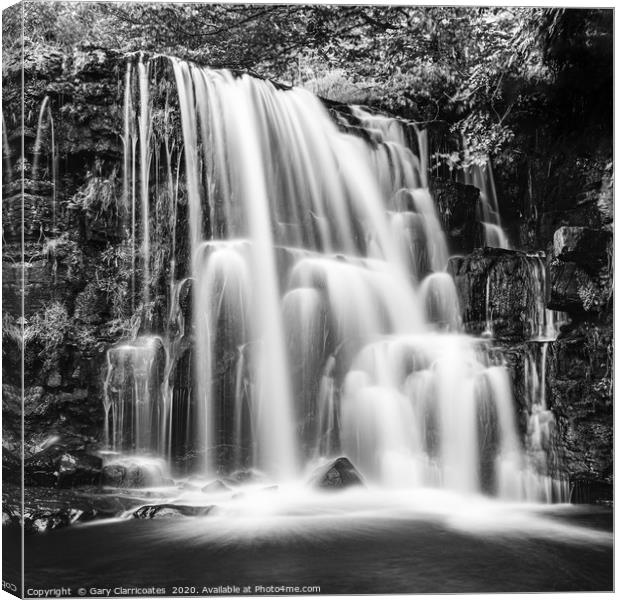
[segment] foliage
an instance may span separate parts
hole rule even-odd
[[[126,207],[119,203],[119,197],[122,201],[122,194],[119,193],[117,181],[117,171],[115,167],[108,177],[97,176],[93,174],[89,173],[85,184],[80,188],[72,199],[71,204],[83,210],[96,218],[111,212],[116,216],[121,216],[122,212]]]
[[[85,267],[85,258],[79,243],[66,232],[55,238],[46,239],[40,254],[52,265],[52,272],[56,272],[61,261],[66,270],[62,278],[67,282],[78,282],[83,279]]]
[[[36,313],[32,318],[30,322],[30,335],[35,339],[42,343],[46,351],[50,351],[61,346],[64,342],[67,334],[71,327],[71,323],[69,315],[65,306],[58,301],[54,301],[44,309],[42,313]]]
[[[5,352],[9,348],[15,349],[16,348],[21,350],[22,346],[22,329],[16,318],[8,312],[3,312],[2,317],[2,329],[3,349]]]
[[[69,337],[73,324],[66,307],[62,302],[54,301],[47,306],[41,311],[34,314],[26,328],[24,334],[26,349],[32,347],[39,350],[38,355],[43,361],[43,371],[50,371],[57,363],[63,348]]]
[[[505,152],[522,121],[550,117],[548,107],[555,102],[575,109],[585,97],[593,101],[587,69],[595,68],[599,80],[611,79],[611,11],[501,7],[446,7],[343,5],[113,3],[24,2],[25,43],[48,44],[69,49],[83,42],[127,52],[144,51],[178,56],[217,68],[229,68],[305,86],[335,101],[370,104],[418,121],[445,121],[458,136],[465,136],[474,156],[493,153],[501,160],[511,160]],[[20,43],[14,10],[5,20],[5,47],[17,47]],[[609,96],[603,96],[604,112],[610,114]],[[559,83],[562,94],[545,93]]]

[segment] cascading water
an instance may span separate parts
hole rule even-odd
[[[534,254],[528,255],[527,259],[530,265],[531,279],[531,288],[533,292],[533,296],[537,299],[530,318],[533,325],[533,338],[543,341],[548,341],[556,339],[561,326],[567,323],[568,317],[566,313],[545,308],[545,304],[547,284],[547,273],[543,253]]]
[[[130,231],[129,236],[131,240],[131,267],[132,275],[131,288],[132,310],[134,310],[136,260],[135,255],[136,212],[135,207],[135,154],[136,142],[135,123],[133,113],[132,90],[132,63],[128,63],[126,69],[123,111],[124,119],[124,127],[122,140],[123,144],[123,202],[128,212],[131,216]]]
[[[526,446],[529,458],[534,464],[533,466],[538,473],[543,474],[539,478],[540,494],[548,502],[569,498],[568,481],[552,477],[558,467],[558,458],[554,446],[554,435],[556,424],[553,412],[548,408],[547,399],[547,384],[546,380],[549,340],[533,340],[528,347],[524,371],[524,385],[528,407],[528,415]]]
[[[141,59],[138,64],[138,71],[140,102],[140,112],[138,122],[138,127],[140,147],[140,188],[143,248],[142,252],[143,258],[143,284],[142,299],[145,307],[149,301],[150,263],[151,255],[150,251],[149,180],[151,161],[151,128],[152,124],[149,85],[149,74],[148,65]]]
[[[197,457],[191,469],[208,476],[253,467],[280,481],[299,479],[316,462],[343,452],[358,466],[371,485],[397,487],[435,486],[470,493],[483,492],[514,499],[546,499],[535,471],[530,468],[517,433],[509,374],[504,366],[491,358],[483,341],[461,334],[461,317],[454,282],[445,271],[449,251],[427,185],[428,146],[425,133],[354,106],[353,112],[369,134],[363,138],[340,131],[320,101],[303,89],[279,90],[269,82],[198,67],[172,58],[181,118],[191,263],[192,312],[191,355],[180,368],[178,347],[187,325],[167,326],[163,344],[154,337],[141,338],[109,350],[106,386],[106,438],[115,450],[149,451],[174,461],[174,446],[181,443]],[[145,122],[150,101],[145,74],[149,67],[140,62],[141,200],[148,202],[148,137]],[[178,320],[179,282],[171,281],[170,319]],[[166,182],[174,181],[168,157]],[[174,387],[182,384],[190,391],[181,396]],[[143,248],[148,251],[148,223]]]
[[[55,231],[56,227],[56,213],[57,175],[58,167],[54,125],[54,121],[50,106],[50,101],[49,96],[45,96],[40,108],[36,136],[33,150],[32,177],[35,181],[41,175],[40,171],[41,167],[41,157],[43,153],[44,137],[47,131],[46,124],[49,129],[49,153],[50,159],[49,174],[52,185],[52,214],[51,231]]]
[[[108,368],[104,385],[105,399],[105,436],[108,448],[117,451],[130,449],[136,452],[147,452],[157,448],[157,424],[162,410],[157,381],[161,379],[161,340],[151,337],[145,337],[117,345],[108,351]]]
[[[507,236],[502,226],[495,184],[491,162],[487,156],[484,164],[473,163],[463,170],[464,183],[477,187],[480,191],[480,201],[478,207],[478,217],[483,227],[484,239],[487,246],[507,249],[511,247]],[[467,146],[464,142],[466,159],[468,155]]]

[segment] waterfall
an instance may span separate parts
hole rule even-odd
[[[546,308],[547,289],[547,270],[544,261],[544,254],[542,253],[528,255],[527,259],[530,265],[531,278],[530,276],[532,294],[536,301],[532,306],[531,310],[530,321],[533,325],[532,337],[541,340],[552,340],[556,339],[561,326],[568,322],[568,315],[564,312],[552,310]]]
[[[304,89],[279,89],[271,83],[170,59],[177,93],[183,163],[173,164],[170,139],[165,138],[166,184],[174,222],[180,179],[188,207],[189,276],[176,281],[174,248],[171,259],[168,322],[163,331],[118,344],[109,351],[105,386],[106,438],[111,449],[156,454],[175,464],[181,455],[192,455],[190,470],[211,477],[241,469],[256,468],[278,481],[298,480],[315,462],[346,453],[372,486],[406,488],[435,486],[467,493],[486,493],[510,499],[545,499],[518,435],[508,369],[491,355],[483,341],[463,334],[460,308],[454,282],[447,272],[448,247],[428,185],[428,135],[415,126],[353,106],[351,112],[364,136],[340,130],[318,98]],[[149,122],[155,95],[149,90],[148,65],[139,61],[139,107],[125,96],[125,149],[129,152],[134,109],[139,123],[142,218],[148,217],[150,157],[154,141]],[[490,224],[500,227],[494,190],[484,200]],[[191,286],[191,311],[182,311],[180,296]],[[143,249],[148,252],[149,222],[145,223]],[[536,333],[549,329],[546,314]],[[531,259],[538,278],[543,277],[538,261]]]
[[[539,495],[549,502],[568,498],[568,483],[565,479],[559,478],[555,474],[558,464],[558,459],[554,444],[554,435],[556,424],[553,412],[548,408],[546,375],[549,340],[535,340],[529,346],[527,352],[524,371],[524,388],[527,395],[528,415],[526,445],[528,457],[536,471],[542,474],[538,479]]]
[[[509,249],[511,247],[507,236],[502,226],[493,172],[490,159],[486,157],[484,164],[473,163],[463,169],[464,183],[475,186],[480,190],[479,213],[478,217],[482,224],[485,242],[486,246]],[[466,158],[468,155],[467,146],[464,142]]]
[[[140,190],[143,245],[142,249],[143,261],[143,282],[142,299],[145,307],[149,301],[150,271],[150,238],[149,205],[149,181],[151,157],[151,134],[152,120],[149,87],[149,70],[141,58],[138,64],[138,68],[140,99],[140,111],[138,123],[140,146]]]
[[[41,152],[41,147],[43,142],[44,128],[44,123],[46,118],[49,118],[48,107],[49,109],[49,96],[46,95],[44,98],[40,108],[39,113],[36,136],[33,149],[32,176],[35,180],[39,172],[39,167]]]
[[[161,378],[161,357],[162,343],[160,338],[149,336],[118,344],[109,350],[107,354],[108,365],[104,387],[105,427],[108,448],[115,451],[148,452],[157,447],[158,425],[161,418],[161,403],[158,383]]]
[[[33,149],[33,159],[31,175],[35,181],[40,174],[40,164],[43,142],[43,137],[45,133],[45,122],[49,128],[50,140],[49,154],[51,158],[50,173],[50,177],[52,185],[52,214],[51,231],[55,233],[56,227],[56,209],[57,187],[57,177],[58,163],[55,138],[54,121],[50,106],[50,101],[49,96],[45,96],[40,108],[37,127],[37,131]],[[9,142],[5,141],[7,149]]]

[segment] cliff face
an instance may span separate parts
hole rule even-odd
[[[21,62],[18,56],[5,55],[3,70],[3,108],[9,151],[3,165],[3,319],[3,396],[6,419],[3,434],[4,452],[18,452],[18,419],[20,390],[21,302],[22,274],[24,278],[25,375],[25,445],[27,456],[41,449],[43,443],[55,437],[72,446],[83,447],[98,444],[102,424],[101,389],[106,347],[130,326],[130,315],[123,314],[122,291],[126,283],[122,267],[124,233],[118,179],[123,154],[120,133],[122,126],[122,96],[118,56],[92,48],[80,48],[68,56],[51,49],[27,51],[24,66],[24,159],[21,158]],[[21,245],[22,221],[24,242],[23,255]]]
[[[583,227],[563,227],[555,231],[549,265],[550,279],[549,306],[567,311],[573,324],[553,345],[553,357],[549,367],[549,382],[553,406],[562,434],[562,447],[565,464],[578,482],[578,488],[586,499],[591,495],[611,495],[611,487],[601,489],[600,482],[611,484],[613,475],[613,270],[613,243],[611,225],[608,212],[600,215],[604,225],[596,229]],[[611,184],[607,178],[603,183],[596,205],[606,207]]]
[[[68,56],[53,50],[27,52],[25,65],[24,160],[21,159],[21,62],[9,55],[3,69],[3,110],[10,152],[4,164],[3,209],[4,260],[3,265],[4,352],[3,356],[4,458],[9,462],[18,450],[20,395],[20,327],[25,325],[25,390],[26,452],[29,457],[56,440],[76,451],[91,450],[101,445],[103,388],[107,349],[119,339],[133,335],[145,326],[160,330],[170,309],[165,284],[173,257],[176,279],[181,279],[188,264],[186,207],[182,189],[172,214],[164,197],[153,198],[153,297],[148,305],[140,306],[141,265],[138,251],[127,243],[131,217],[122,182],[124,57],[96,48],[81,47]],[[438,209],[453,252],[462,255],[450,262],[462,305],[466,332],[480,335],[490,328],[510,367],[523,436],[527,434],[528,393],[524,384],[525,365],[533,354],[531,338],[539,334],[540,299],[550,309],[567,312],[568,319],[557,340],[550,342],[546,357],[546,398],[558,424],[555,439],[559,464],[591,501],[605,494],[591,486],[611,483],[612,471],[612,198],[611,153],[601,150],[585,169],[575,165],[575,154],[553,159],[559,171],[573,174],[563,181],[554,177],[555,201],[518,226],[523,247],[543,253],[480,249],[482,236],[475,212],[478,190],[439,178],[432,183]],[[182,394],[191,359],[179,362],[177,393]],[[543,189],[544,170],[533,171],[533,186]],[[536,289],[531,274],[544,272],[545,285]],[[21,319],[22,274],[25,279],[24,323]],[[22,256],[22,215],[25,243]],[[177,222],[171,233],[168,223]],[[502,188],[512,189],[510,180]]]

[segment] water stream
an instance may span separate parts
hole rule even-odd
[[[58,170],[58,161],[55,137],[54,121],[50,104],[49,96],[45,95],[39,111],[36,136],[33,149],[33,158],[31,174],[32,179],[36,181],[41,177],[41,160],[43,155],[49,157],[49,164],[46,164],[46,176],[43,177],[50,180],[52,193],[51,204],[52,211],[51,218],[50,231],[55,232],[56,228],[57,192]],[[49,144],[47,149],[44,147]]]

